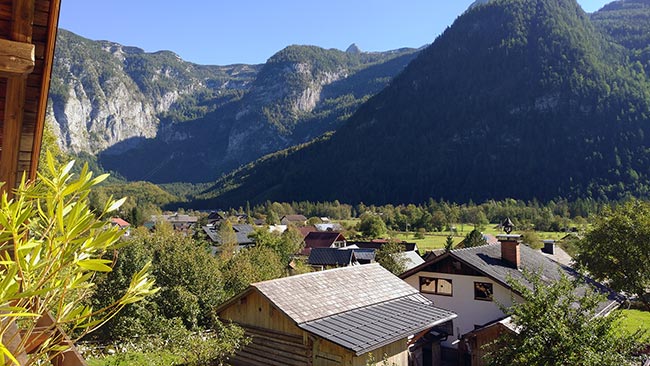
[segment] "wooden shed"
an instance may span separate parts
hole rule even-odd
[[[60,0],[0,0],[0,181],[6,183],[3,189],[9,190],[17,185],[24,172],[30,180],[35,178],[43,131],[48,93],[53,60],[60,4]]]
[[[389,363],[405,366],[409,364],[409,346],[431,329],[456,317],[455,313],[436,307],[416,290],[377,264],[369,264],[298,275],[254,284],[219,308],[218,315],[224,321],[231,321],[240,325],[252,339],[251,343],[238,352],[235,357],[226,362],[234,366],[245,365],[336,366],[340,365],[365,366],[370,353],[380,362],[385,354]]]

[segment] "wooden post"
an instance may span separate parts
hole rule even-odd
[[[42,140],[47,106],[48,95],[51,79],[57,34],[59,14],[60,12],[60,0],[50,0],[48,25],[52,32],[48,37],[45,52],[46,57],[43,61],[43,71],[41,87],[42,92],[38,104],[38,108],[36,120],[36,126],[34,134],[29,179],[32,180],[36,179],[39,159],[41,151]]]

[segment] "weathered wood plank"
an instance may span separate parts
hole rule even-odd
[[[247,346],[252,346],[257,349],[273,351],[280,351],[292,354],[300,358],[306,358],[310,354],[309,350],[305,347],[301,345],[288,345],[266,339],[261,339],[257,340],[253,338],[251,343]]]
[[[5,117],[3,127],[3,131],[2,152],[0,156],[0,180],[6,183],[3,189],[10,189],[16,186],[18,171],[17,172],[18,157],[22,128],[23,115],[26,86],[25,79],[14,77],[7,80],[7,92],[5,106]]]
[[[268,329],[261,328],[249,325],[239,324],[246,332],[256,335],[272,338],[277,340],[281,340],[288,343],[302,344],[303,340],[302,336],[299,336],[288,333],[276,331],[272,331]]]
[[[0,77],[25,76],[33,71],[35,64],[35,47],[33,44],[0,39]]]
[[[248,354],[252,354],[273,359],[281,362],[284,364],[291,366],[305,366],[308,362],[308,358],[305,356],[299,356],[294,354],[290,352],[282,352],[276,349],[260,348],[259,345],[253,344],[247,344],[242,352]]]
[[[245,352],[247,353],[237,353],[234,359],[241,359],[245,364],[250,365],[261,365],[282,366],[303,366],[306,364],[298,365],[289,365],[285,363],[264,355],[259,355],[251,353]]]
[[[13,0],[11,31],[11,39],[15,41],[28,43],[32,43],[33,28],[35,0]]]

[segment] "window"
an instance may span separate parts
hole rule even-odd
[[[477,300],[488,301],[492,301],[493,289],[493,283],[478,282],[474,282],[474,298]]]
[[[420,291],[425,293],[448,296],[452,296],[452,280],[450,279],[435,278],[427,277],[420,277]]]

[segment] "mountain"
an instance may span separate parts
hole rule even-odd
[[[402,70],[415,57],[415,50],[407,49],[378,53],[348,53],[332,49],[328,50],[313,46],[289,46],[271,57],[261,68],[247,90],[238,98],[195,120],[165,125],[156,138],[146,141],[138,147],[118,155],[112,154],[111,148],[100,155],[100,161],[106,168],[117,171],[131,180],[148,180],[159,183],[180,181],[191,182],[203,182],[213,180],[234,169],[267,154],[308,141],[328,131],[336,129],[360,104],[385,87],[391,78]]]
[[[270,153],[311,140],[327,131],[336,129],[360,104],[379,91],[416,56],[417,49],[405,49],[383,52],[362,52],[357,48],[347,52],[310,46],[290,46],[278,52],[262,65],[205,66],[186,62],[170,51],[147,53],[140,49],[106,41],[92,41],[61,29],[57,46],[48,114],[48,118],[65,149],[75,153],[87,153],[97,155],[102,166],[118,173],[129,180],[147,180],[159,183],[172,182],[203,182],[213,180],[235,168]]]
[[[591,15],[591,20],[595,26],[612,37],[617,42],[629,49],[641,51],[650,47],[650,0],[619,0],[606,5],[601,9]]]
[[[643,68],[630,60],[631,52],[597,29],[575,0],[495,0],[470,9],[462,15],[381,92],[362,105],[348,121],[334,133],[309,144],[274,154],[224,177],[195,200],[194,207],[214,207],[260,201],[339,200],[346,202],[383,203],[422,202],[430,197],[460,202],[508,198],[548,200],[558,197],[612,198],[630,194],[647,194],[650,183],[650,84]]]
[[[142,49],[105,41],[92,41],[60,28],[58,35],[47,116],[49,122],[59,137],[60,144],[65,150],[76,153],[83,152],[95,154],[110,148],[118,153],[138,145],[144,139],[156,136],[167,114],[177,120],[188,119],[215,109],[220,104],[247,89],[261,67],[255,65],[209,66],[196,65],[183,61],[174,53],[167,51],[146,54]]]

